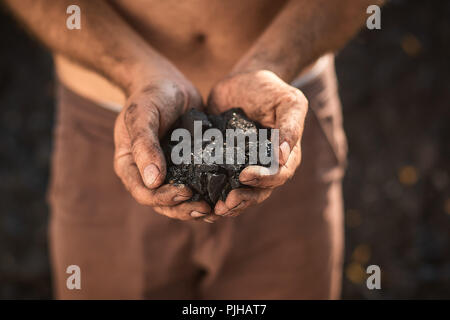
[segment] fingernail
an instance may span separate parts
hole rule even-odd
[[[191,217],[196,218],[200,217],[205,216],[205,214],[197,211],[192,211],[190,214]]]
[[[151,187],[157,178],[160,173],[160,172],[157,166],[153,164],[149,164],[144,170],[144,181],[147,187]]]
[[[250,185],[257,185],[259,183],[259,179],[254,177],[252,178],[251,178],[248,180],[240,180],[243,184]]]
[[[202,220],[208,223],[212,223],[210,224],[214,223],[214,221],[207,218],[205,218]]]
[[[282,162],[282,164],[286,164],[288,160],[290,153],[291,152],[289,144],[285,141],[280,146],[280,150]]]
[[[191,198],[191,196],[178,195],[174,197],[173,200],[174,201],[176,202],[181,201],[185,201]]]

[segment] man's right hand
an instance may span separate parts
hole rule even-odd
[[[163,185],[166,173],[166,163],[158,140],[187,108],[200,108],[202,104],[201,96],[191,83],[182,75],[170,61],[160,54],[127,23],[108,1],[77,0],[76,2],[85,13],[85,22],[88,27],[79,32],[67,32],[64,22],[66,18],[66,8],[74,2],[70,0],[55,1],[51,0],[4,0],[11,11],[47,46],[54,52],[67,57],[79,64],[100,74],[122,89],[128,98],[126,105],[117,118],[114,131],[115,148],[114,167],[117,174],[135,199],[141,204],[153,206],[156,211],[170,217],[185,220],[195,218],[211,211],[206,202],[182,202],[191,197],[192,193],[186,186]]]
[[[159,213],[169,217],[184,220],[205,217],[211,210],[206,202],[183,202],[192,196],[192,191],[185,185],[175,186],[164,183],[166,172],[166,161],[158,139],[163,136],[178,117],[190,108],[202,108],[202,98],[196,89],[181,75],[174,80],[166,77],[141,81],[131,89],[126,105],[119,115],[116,120],[114,132],[115,149],[114,164],[115,171],[135,200],[141,204],[151,206]]]

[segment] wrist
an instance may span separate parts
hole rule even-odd
[[[112,82],[116,83],[122,90],[126,96],[128,96],[145,86],[153,85],[153,84],[161,82],[161,80],[166,80],[178,83],[182,77],[181,73],[167,60],[162,56],[152,50],[143,50],[128,55],[122,59],[118,59],[110,63],[111,68],[106,68],[109,72],[108,76]]]

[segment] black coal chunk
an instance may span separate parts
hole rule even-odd
[[[194,133],[194,121],[201,121],[202,123],[202,130],[207,130],[207,129],[212,127],[212,125],[208,118],[208,116],[204,113],[195,109],[191,109],[191,110],[183,115],[180,120],[181,120],[180,127],[188,130],[193,137]]]
[[[172,128],[164,138],[162,142],[162,146],[167,160],[167,168],[166,183],[175,184],[184,184],[190,187],[194,194],[190,201],[195,201],[204,200],[213,207],[219,199],[224,201],[231,190],[242,187],[242,185],[239,181],[239,175],[242,170],[249,165],[249,139],[245,139],[245,164],[226,164],[225,158],[226,136],[226,129],[240,129],[245,133],[254,130],[258,138],[258,129],[264,128],[259,124],[249,119],[240,108],[233,108],[219,115],[208,115],[198,110],[192,109],[187,112],[178,119]],[[202,134],[208,129],[214,128],[219,129],[222,134],[224,146],[224,153],[223,164],[206,164],[208,163],[195,164],[194,158],[199,156],[194,153],[194,121],[201,121]],[[188,130],[191,135],[190,164],[173,164],[171,154],[174,147],[180,141],[171,141],[171,133],[178,128],[183,128]],[[234,152],[236,153],[240,151],[235,137],[234,146]],[[203,141],[202,148],[212,142],[210,141]],[[270,141],[267,141],[267,152],[270,152]],[[256,164],[260,165],[259,160]]]
[[[216,203],[219,198],[221,194],[222,189],[225,185],[227,182],[227,176],[224,174],[208,173],[207,176],[207,188],[209,199],[210,199],[212,203]]]

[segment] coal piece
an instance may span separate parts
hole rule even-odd
[[[194,192],[191,201],[205,200],[212,208],[219,199],[224,201],[231,190],[243,187],[239,180],[239,174],[248,165],[248,141],[246,141],[245,151],[246,164],[240,164],[219,164],[194,164],[194,145],[193,141],[194,135],[194,121],[202,121],[202,134],[206,130],[212,128],[217,128],[222,132],[224,141],[226,136],[226,129],[240,129],[246,132],[249,130],[256,130],[263,127],[259,124],[247,118],[244,112],[238,108],[233,108],[219,115],[208,115],[198,110],[192,109],[187,112],[179,118],[172,129],[168,133],[161,143],[167,160],[167,168],[166,183],[187,185]],[[188,130],[191,134],[191,163],[176,165],[171,161],[171,153],[172,149],[179,141],[171,142],[170,139],[171,133],[177,128],[183,128]]]
[[[207,188],[209,199],[212,203],[216,203],[220,196],[221,196],[221,192],[223,188],[227,182],[227,176],[224,174],[207,173]]]

